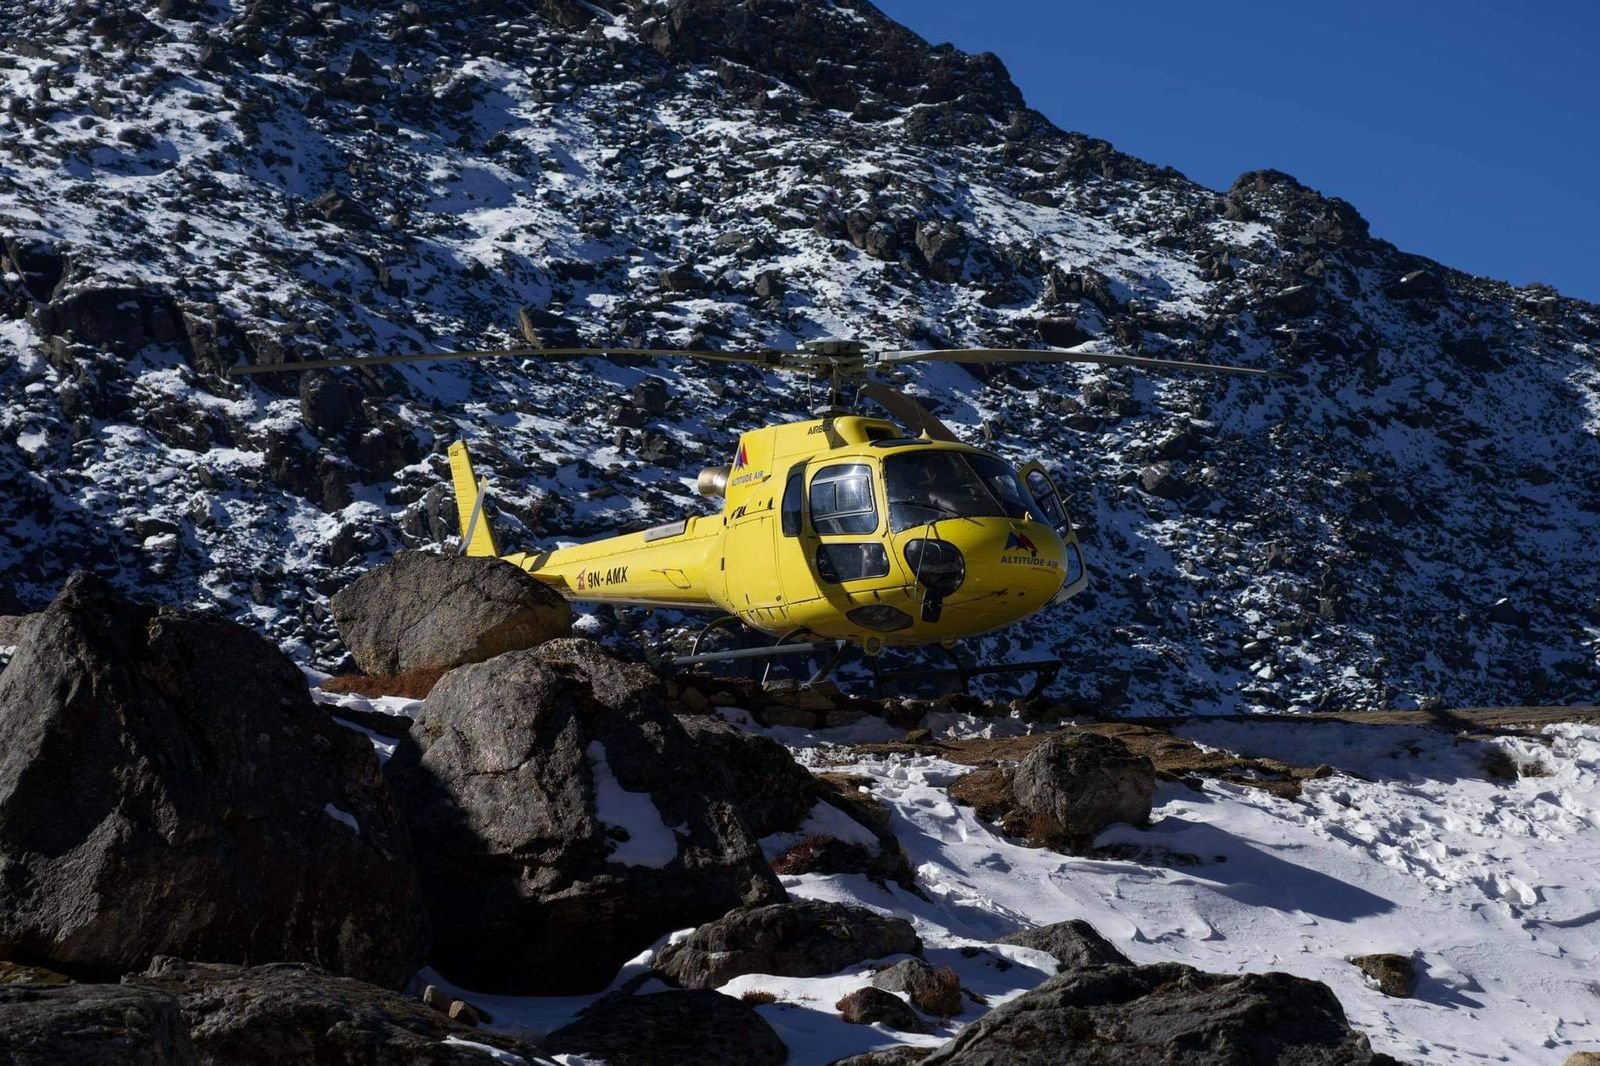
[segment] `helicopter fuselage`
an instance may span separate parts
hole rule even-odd
[[[722,611],[774,637],[802,633],[818,638],[846,640],[866,647],[911,646],[975,636],[1018,621],[1083,589],[1086,577],[1077,540],[1049,477],[1035,463],[1018,470],[991,453],[953,441],[909,437],[890,421],[848,415],[759,428],[742,434],[732,464],[702,474],[702,491],[723,496],[723,511],[570,547],[502,556],[576,601]],[[476,537],[476,509],[465,501],[476,492],[463,446],[452,447],[458,499],[470,555],[496,554],[491,537]]]

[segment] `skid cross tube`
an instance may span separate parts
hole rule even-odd
[[[779,645],[775,646],[704,653],[678,657],[672,660],[673,665],[684,666],[704,663],[804,653],[835,651],[843,645],[845,641],[824,641]]]

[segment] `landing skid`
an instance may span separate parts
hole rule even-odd
[[[953,665],[946,667],[901,669],[892,671],[884,669],[880,657],[870,659],[877,695],[881,698],[893,694],[902,681],[925,682],[954,681],[956,686],[948,691],[970,692],[970,683],[975,678],[993,675],[1012,675],[1034,673],[1034,683],[1022,698],[1028,700],[1036,699],[1055,681],[1064,663],[1059,659],[1053,659],[982,666],[963,663],[951,649],[937,645]]]
[[[742,623],[731,614],[710,622],[697,633],[689,655],[672,658],[672,666],[687,667],[722,664],[735,668],[748,665],[747,677],[764,685],[771,684],[774,663],[785,657],[799,655],[821,656],[820,664],[799,687],[811,688],[829,677],[850,656],[853,646],[842,640],[799,640],[806,632],[795,630],[771,645],[702,652],[708,638],[719,631],[741,632]],[[951,663],[948,667],[886,670],[882,656],[860,654],[870,668],[876,697],[905,694],[905,682],[955,682],[942,691],[969,692],[972,679],[996,675],[1035,674],[1033,684],[1022,699],[1035,700],[1056,679],[1064,662],[1054,659],[983,666],[966,664],[949,648],[933,644]]]

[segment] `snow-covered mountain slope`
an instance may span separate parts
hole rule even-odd
[[[1373,240],[1355,209],[1274,172],[1248,173],[1223,195],[1054,126],[1026,107],[997,59],[929,46],[863,2],[462,0],[418,5],[180,0],[141,5],[0,1],[0,228],[7,262],[1,290],[0,611],[41,606],[73,567],[90,565],[164,598],[215,603],[324,665],[342,656],[326,620],[326,594],[395,547],[449,536],[443,444],[466,436],[496,488],[510,542],[550,545],[703,507],[689,484],[698,466],[724,460],[740,428],[804,413],[806,384],[723,367],[506,360],[235,384],[214,371],[235,362],[516,341],[519,309],[535,340],[733,347],[843,334],[888,344],[1098,344],[1292,371],[1289,382],[1162,378],[1075,366],[1010,369],[979,380],[952,366],[910,380],[954,424],[1017,460],[1037,455],[1062,468],[1091,558],[1092,593],[989,642],[990,654],[1054,648],[1074,660],[1065,689],[1103,706],[1225,708],[1593,701],[1600,634],[1600,310],[1553,294],[1467,276]],[[593,623],[626,640],[676,623],[626,615]],[[646,375],[666,380],[665,410],[631,394]]]

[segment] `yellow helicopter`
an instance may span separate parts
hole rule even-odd
[[[952,644],[1020,621],[1085,589],[1088,579],[1081,549],[1059,490],[1037,460],[1017,467],[990,451],[966,444],[915,399],[867,377],[870,372],[917,362],[989,363],[1074,362],[1265,376],[1271,371],[1078,350],[990,349],[875,350],[855,341],[829,339],[796,348],[717,353],[633,348],[538,348],[380,356],[232,368],[233,375],[466,358],[632,356],[713,360],[828,377],[831,403],[813,419],[751,429],[741,435],[729,464],[700,471],[698,492],[722,501],[721,511],[556,550],[502,554],[484,504],[488,486],[475,474],[465,442],[452,443],[449,454],[464,555],[503,558],[574,601],[720,612],[701,635],[735,622],[779,640],[773,647],[699,653],[700,639],[679,664],[830,650],[836,654],[810,680],[827,675],[848,646],[875,657],[886,648]],[[848,383],[904,424],[849,412],[836,406],[841,386]],[[1019,664],[1043,676],[1050,663]],[[961,674],[1019,669],[1015,664]]]

